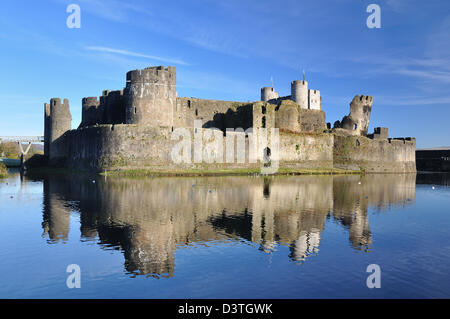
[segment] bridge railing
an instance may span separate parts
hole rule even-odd
[[[0,143],[6,142],[10,142],[29,143],[43,143],[44,141],[44,137],[42,136],[0,136]]]

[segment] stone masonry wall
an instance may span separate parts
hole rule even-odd
[[[190,129],[191,145],[191,163],[174,163],[171,156],[174,146],[179,143],[180,139],[171,139],[172,133],[167,129],[159,129],[152,127],[145,127],[134,125],[99,125],[70,131],[65,135],[68,155],[67,166],[74,168],[97,170],[120,168],[148,168],[166,171],[184,169],[254,168],[261,168],[261,162],[250,163],[249,154],[249,137],[245,138],[245,133],[230,133],[226,135],[240,136],[245,142],[245,158],[240,163],[235,139],[234,156],[232,163],[227,163],[226,155],[227,141],[223,139],[222,149],[223,153],[222,163],[207,162],[205,154],[202,163],[194,163],[194,129]],[[284,167],[311,168],[332,168],[332,156],[333,136],[329,134],[292,134],[280,133],[280,166]],[[203,155],[209,151],[214,144],[215,139],[214,130],[203,129],[197,133],[203,133]],[[215,131],[220,137],[224,136],[221,131]]]
[[[396,139],[370,139],[366,137],[358,136],[345,136],[334,133],[334,166],[338,168],[351,169],[361,169],[367,172],[416,172],[415,156],[416,142],[414,138]]]
[[[216,100],[209,100],[193,98],[180,97],[182,98],[177,98],[176,107],[174,111],[174,128],[184,127],[185,128],[194,128],[194,120],[202,120],[202,127],[208,128],[213,127],[221,129],[242,127],[244,130],[251,126],[252,122],[252,109],[250,103]]]

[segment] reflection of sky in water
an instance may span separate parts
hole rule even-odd
[[[450,277],[447,273],[450,263],[450,210],[449,178],[442,175],[418,175],[406,175],[254,177],[114,179],[69,177],[59,176],[41,181],[21,180],[18,174],[0,182],[0,235],[3,245],[0,255],[0,297],[131,297],[135,298],[204,297],[243,297],[252,298],[275,297],[450,297]],[[369,263],[380,264],[382,271],[382,289],[370,290],[364,285],[368,274],[364,271]],[[66,266],[73,263],[80,264],[82,271],[82,289],[70,290],[66,288]]]

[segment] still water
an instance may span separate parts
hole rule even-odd
[[[58,176],[30,179],[15,173],[0,183],[0,298],[441,298],[450,296],[450,176],[440,174],[414,175],[247,177],[173,177],[137,179],[72,176]],[[81,289],[67,289],[67,267],[75,263],[81,268]],[[366,267],[375,263],[381,267],[381,288],[368,289]]]

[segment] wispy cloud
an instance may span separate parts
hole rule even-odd
[[[145,54],[124,50],[106,47],[98,46],[87,46],[83,49],[90,51],[94,51],[106,53],[110,53],[122,55],[127,56],[142,58],[159,61],[169,63],[181,65],[189,65],[187,62],[177,59],[168,58]]]

